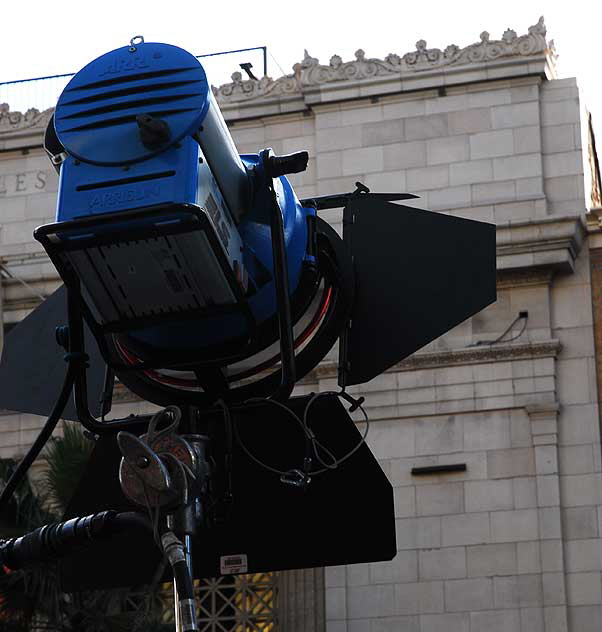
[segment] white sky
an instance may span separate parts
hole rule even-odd
[[[141,34],[148,41],[161,41],[185,48],[195,55],[239,48],[267,45],[268,51],[288,74],[294,63],[302,59],[304,47],[324,64],[335,54],[340,54],[344,61],[353,59],[355,50],[362,47],[368,57],[382,57],[391,52],[402,54],[415,49],[417,39],[425,39],[429,47],[443,48],[452,43],[463,46],[479,41],[479,34],[486,29],[492,39],[499,39],[508,26],[521,35],[544,14],[549,39],[555,39],[560,77],[576,76],[584,94],[584,101],[592,113],[598,130],[602,129],[602,83],[600,79],[602,2],[598,0],[547,1],[535,3],[528,0],[506,0],[502,2],[431,0],[419,2],[330,2],[323,0],[234,2],[226,0],[211,2],[180,0],[119,0],[103,0],[99,2],[63,0],[21,3],[7,0],[2,10],[2,27],[0,35],[0,82],[76,71],[97,56],[128,43],[131,36]],[[214,64],[208,67],[209,77],[213,84],[225,83],[242,59],[236,58],[225,67]],[[283,74],[269,55],[268,74],[274,78]],[[246,54],[260,75],[260,54]],[[12,109],[24,109],[23,104],[12,103]],[[37,98],[33,95],[24,97],[31,102]]]

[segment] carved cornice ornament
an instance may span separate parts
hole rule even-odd
[[[344,62],[339,55],[333,55],[328,65],[323,65],[306,51],[302,62],[295,64],[293,73],[274,80],[268,77],[257,80],[249,79],[243,80],[241,73],[237,72],[232,75],[233,82],[212,90],[220,103],[233,103],[279,96],[300,96],[305,89],[334,82],[363,80],[383,76],[401,76],[450,67],[484,63],[507,57],[526,57],[536,55],[546,55],[553,67],[556,57],[554,43],[546,41],[546,29],[543,17],[536,24],[529,27],[527,35],[519,36],[513,29],[507,29],[500,40],[491,40],[488,32],[481,33],[479,42],[462,48],[452,43],[443,50],[436,48],[428,48],[425,40],[416,42],[416,50],[402,55],[391,53],[383,59],[367,58],[363,49],[356,50],[354,61]]]
[[[507,29],[500,40],[491,40],[488,32],[481,33],[479,42],[462,48],[452,43],[444,49],[428,48],[425,40],[416,42],[416,50],[400,55],[392,53],[382,59],[368,58],[362,48],[356,51],[354,60],[345,63],[339,55],[332,56],[328,65],[320,64],[318,59],[311,56],[306,50],[302,61],[293,66],[293,73],[274,79],[266,76],[258,80],[242,78],[241,72],[235,72],[230,83],[211,88],[218,101],[223,105],[275,98],[300,98],[306,90],[337,82],[365,80],[380,77],[393,77],[414,76],[426,71],[482,64],[504,58],[545,55],[553,68],[556,58],[554,43],[546,41],[546,29],[543,17],[536,24],[530,27],[526,35],[518,36],[514,30]],[[10,111],[8,104],[0,104],[0,133],[6,133],[34,128],[44,128],[53,112],[52,108],[41,112],[33,108],[24,113]]]
[[[266,76],[258,80],[247,79],[243,81],[241,72],[236,72],[232,74],[232,83],[222,85],[218,88],[212,86],[213,92],[219,102],[234,102],[243,101],[259,97],[263,98],[273,96],[285,96],[291,94],[299,94],[301,85],[300,78],[300,73],[301,67],[299,63],[294,66],[294,74],[290,75],[286,75],[274,80]]]
[[[555,271],[553,266],[545,266],[541,265],[523,269],[517,268],[506,270],[498,270],[497,274],[496,285],[498,290],[518,287],[546,285],[550,285],[552,281]]]
[[[2,103],[0,106],[0,133],[5,132],[23,130],[31,128],[42,127],[46,126],[55,108],[50,108],[42,112],[32,107],[24,113],[16,111],[11,112],[8,104]]]
[[[411,356],[397,365],[397,370],[407,371],[448,366],[502,362],[549,357],[556,357],[561,349],[561,343],[555,339],[546,341],[516,344],[506,344],[502,343],[445,351],[418,353]]]
[[[412,355],[388,370],[388,372],[412,371],[473,364],[480,364],[496,362],[503,362],[550,357],[555,357],[560,353],[562,346],[559,340],[551,339],[546,341],[508,344],[502,342],[495,344],[475,346],[457,349],[423,352],[419,352]],[[314,383],[319,380],[337,377],[338,364],[332,362],[320,364],[302,380],[302,383]]]

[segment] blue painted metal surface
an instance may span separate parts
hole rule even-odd
[[[61,167],[56,220],[60,222],[82,217],[109,213],[141,207],[172,203],[195,203],[197,196],[197,186],[199,151],[198,144],[190,137],[186,137],[180,144],[179,148],[171,147],[148,160],[129,165],[126,171],[120,166],[99,166],[83,162],[69,156]]]
[[[255,288],[256,292],[247,298],[256,322],[261,323],[273,316],[277,307],[275,285],[273,281],[273,262],[270,227],[265,221],[268,198],[260,192],[238,228],[243,242],[245,267],[248,271],[251,282],[267,272],[271,278],[267,283]],[[150,344],[183,351],[192,347],[220,343],[245,333],[246,325],[240,315],[232,314],[213,318],[208,318],[198,323],[170,323],[136,332],[131,336]],[[284,176],[273,180],[283,217],[289,281],[289,292],[293,293],[298,287],[307,251],[308,229],[307,216],[316,214],[315,209],[302,207],[288,179]],[[260,178],[263,168],[258,155],[241,155],[246,166],[255,168]]]
[[[122,165],[146,159],[162,152],[199,128],[209,106],[209,87],[203,67],[193,55],[177,47],[165,44],[149,43],[131,47],[125,47],[109,52],[90,63],[74,76],[59,98],[55,112],[55,127],[59,139],[70,155],[79,160],[98,165]],[[167,122],[171,131],[170,142],[151,150],[141,142],[135,116],[142,113],[149,114]]]
[[[60,97],[55,116],[56,131],[69,156],[61,166],[57,222],[133,209],[166,205],[195,205],[207,211],[231,264],[240,259],[249,277],[247,301],[256,322],[261,323],[274,316],[277,309],[269,215],[272,202],[267,189],[268,181],[259,155],[231,156],[230,161],[242,161],[240,169],[254,179],[254,194],[248,197],[237,222],[226,201],[228,197],[223,185],[224,173],[232,179],[227,169],[220,169],[219,175],[211,171],[229,159],[227,152],[212,163],[209,146],[205,155],[201,149],[203,133],[221,128],[208,113],[217,106],[210,94],[204,70],[198,60],[188,53],[173,46],[152,43],[138,45],[135,53],[125,47],[102,56],[77,73]],[[219,343],[244,334],[248,324],[238,314],[205,317],[198,321],[167,322],[130,333],[133,337],[156,346],[172,349],[185,349]],[[307,256],[308,230],[307,216],[316,210],[302,207],[286,177],[273,180],[283,218],[290,293],[297,289]],[[170,141],[158,148],[148,149],[141,141],[136,118],[137,114],[150,114],[167,122],[171,132]],[[223,137],[223,147],[232,141],[225,128],[211,139]]]

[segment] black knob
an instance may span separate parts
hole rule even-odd
[[[169,141],[171,135],[169,126],[166,121],[156,118],[148,114],[140,114],[136,116],[136,121],[139,128],[140,136],[142,143],[149,149],[156,149]]]
[[[288,174],[297,173],[302,172],[306,170],[309,158],[309,155],[307,151],[301,151],[292,154],[277,156],[271,156],[267,162],[268,175],[273,178]]]
[[[55,338],[58,345],[67,351],[69,347],[69,329],[68,325],[60,325],[55,328]]]

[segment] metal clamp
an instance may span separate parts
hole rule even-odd
[[[285,484],[290,485],[297,488],[304,489],[308,486],[311,481],[311,477],[304,472],[298,469],[293,469],[283,473],[280,477],[280,481]]]
[[[144,37],[140,35],[138,35],[131,38],[129,52],[133,53],[137,50],[137,46],[138,46],[144,43]]]

